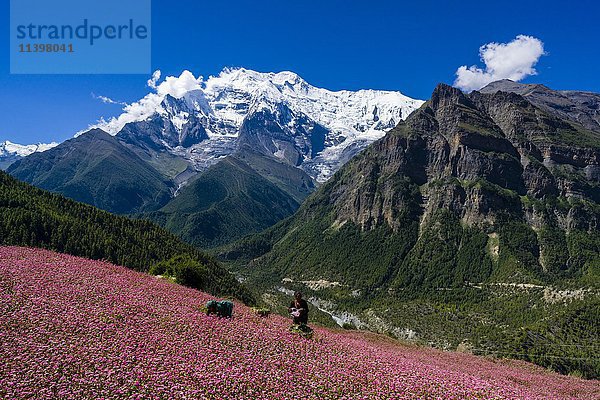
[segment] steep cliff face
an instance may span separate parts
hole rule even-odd
[[[280,234],[270,236],[269,252],[256,261],[274,276],[300,279],[338,279],[356,290],[411,287],[444,287],[477,281],[548,282],[569,277],[596,276],[598,269],[597,245],[599,225],[599,195],[600,134],[571,121],[561,119],[535,106],[518,94],[501,92],[486,94],[475,92],[468,95],[443,83],[437,87],[428,102],[345,166],[302,206],[297,215],[278,227]]]
[[[468,96],[449,86],[440,85],[426,104],[345,168],[328,186],[329,203],[333,206],[338,222],[351,221],[366,231],[384,222],[392,228],[399,222],[393,216],[420,205],[421,210],[411,214],[425,223],[438,209],[447,209],[470,227],[496,223],[499,217],[509,215],[537,228],[547,224],[557,224],[564,232],[573,229],[598,231],[598,215],[593,211],[598,202],[598,175],[600,135],[538,109],[519,95],[500,92],[488,95],[475,92]],[[545,202],[551,199],[562,199],[570,204],[564,211],[554,207],[548,212],[529,207],[530,202]],[[419,189],[407,195],[398,191],[395,182],[402,178]]]
[[[126,125],[123,128],[117,135],[118,139],[127,144],[143,149],[159,151],[164,150],[166,145],[170,148],[183,147],[190,147],[203,141],[209,139],[205,128],[202,124],[203,120],[199,118],[183,99],[177,99],[167,94],[161,104],[165,112],[172,118],[166,118],[157,113],[146,120],[133,122]]]
[[[270,157],[275,157],[293,166],[299,166],[305,161],[312,159],[325,148],[326,135],[330,132],[325,128],[301,112],[295,112],[284,104],[276,104],[271,108],[265,107],[253,112],[242,122],[239,135],[238,146],[250,148],[254,151]]]

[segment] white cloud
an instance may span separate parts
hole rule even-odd
[[[169,76],[165,78],[165,80],[155,87],[157,93],[162,96],[169,94],[176,98],[180,98],[187,92],[201,88],[202,81],[202,77],[195,78],[193,74],[190,71],[184,70],[179,77]],[[156,72],[152,75],[154,80]]]
[[[100,95],[97,95],[93,93],[91,93],[92,97],[101,101],[106,104],[113,104],[126,105],[126,103],[114,100],[108,97]]]
[[[184,70],[179,77],[167,76],[162,82],[158,83],[161,76],[161,70],[156,70],[146,84],[154,91],[138,101],[130,104],[125,104],[123,108],[123,113],[117,117],[113,117],[108,120],[101,118],[96,124],[88,126],[88,128],[77,133],[76,136],[81,134],[92,128],[99,128],[109,133],[114,135],[120,131],[127,123],[144,120],[151,116],[156,112],[161,110],[161,103],[167,94],[179,99],[186,93],[192,90],[200,89],[203,79],[200,75],[197,79],[190,71]],[[103,99],[99,95],[98,98]]]
[[[530,75],[536,75],[537,72],[534,67],[541,56],[545,54],[543,42],[535,37],[523,35],[518,35],[515,39],[508,43],[489,43],[480,47],[479,52],[481,59],[485,65],[485,69],[474,66],[469,67],[465,66],[459,67],[456,72],[457,77],[453,85],[465,91],[470,91],[479,89],[492,82],[503,79],[509,79],[515,81],[519,81]]]
[[[147,82],[147,86],[151,88],[156,89],[156,84],[160,79],[161,75],[161,71],[160,70],[156,70],[152,75],[151,80],[150,78]]]

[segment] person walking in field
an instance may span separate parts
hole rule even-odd
[[[308,322],[308,304],[302,297],[302,292],[295,292],[294,296],[294,300],[292,301],[288,310],[292,316],[294,325],[306,325]]]

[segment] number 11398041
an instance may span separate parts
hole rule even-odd
[[[22,43],[18,45],[18,49],[20,53],[72,53],[75,51],[72,44],[43,44],[33,43],[35,44],[27,43]]]

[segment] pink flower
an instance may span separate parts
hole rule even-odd
[[[241,399],[598,399],[600,394],[597,383],[551,373],[523,362],[491,361],[470,355],[401,346],[367,333],[332,331],[316,327],[314,340],[306,340],[288,332],[289,319],[277,316],[263,320],[241,304],[235,303],[235,319],[229,320],[208,317],[197,308],[213,296],[104,262],[92,261],[37,249],[0,246],[0,398],[116,398],[162,399],[166,398]]]

